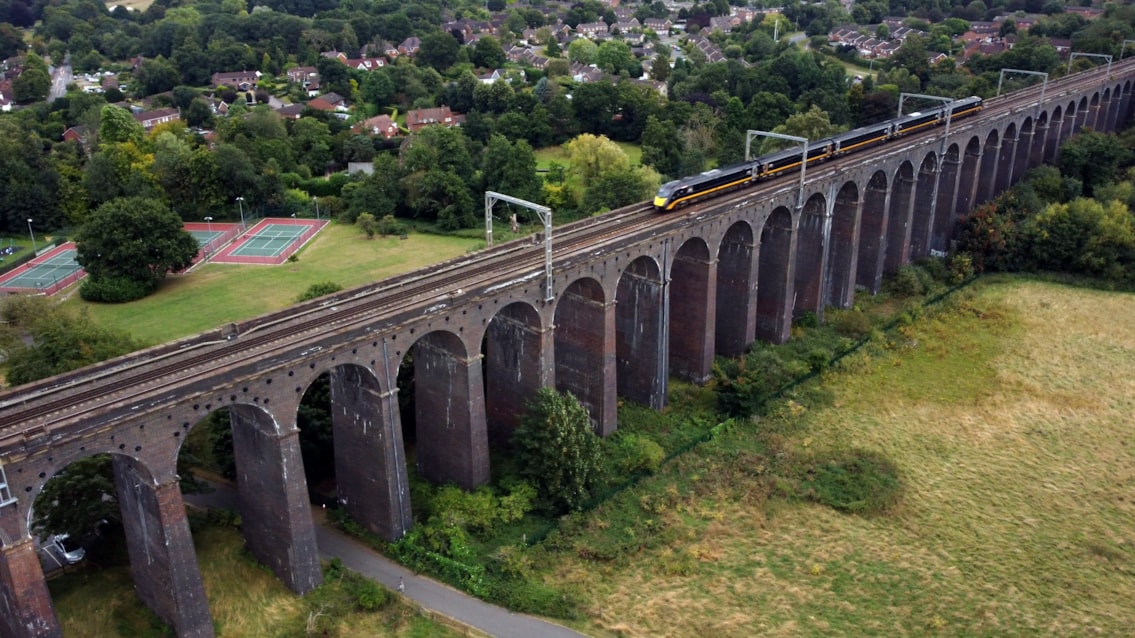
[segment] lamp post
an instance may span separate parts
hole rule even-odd
[[[319,220],[320,218],[320,214],[318,206],[318,198],[317,196],[313,196],[313,200],[315,208],[316,219]]]
[[[297,223],[296,221],[296,217],[297,217],[296,213],[292,213],[291,216],[291,217],[293,221],[293,225]]]
[[[242,229],[246,228],[243,210],[243,203],[244,199],[243,196],[237,196],[236,199],[240,211],[241,225]]]
[[[214,218],[210,216],[205,216],[204,219],[207,223],[208,227],[208,231],[211,235],[212,231],[211,226],[211,222]]]
[[[33,218],[28,218],[27,221],[29,232],[33,246],[33,256],[38,253],[33,227],[32,226],[33,222]]]

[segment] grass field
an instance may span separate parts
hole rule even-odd
[[[1038,282],[985,280],[933,317],[901,329],[885,348],[855,355],[824,381],[835,393],[834,406],[801,413],[785,423],[765,421],[708,444],[716,450],[699,463],[682,461],[623,497],[643,507],[635,524],[589,514],[574,547],[586,548],[617,532],[644,535],[658,528],[671,542],[610,562],[580,559],[585,552],[560,554],[545,578],[585,595],[591,620],[578,626],[588,634],[628,636],[1037,636],[1129,635],[1135,619],[1130,601],[1135,594],[1135,448],[1131,420],[1135,399],[1135,295],[1100,292]],[[866,517],[842,514],[824,506],[761,498],[756,487],[762,468],[727,459],[753,459],[742,450],[759,429],[791,454],[808,450],[861,448],[882,453],[898,464],[906,486],[903,502],[889,514]],[[647,493],[673,495],[663,502]]]
[[[265,568],[252,561],[242,549],[243,542],[236,531],[228,528],[210,527],[195,533],[197,554],[217,636],[227,638],[254,638],[274,636],[332,635],[418,638],[459,635],[450,629],[425,619],[408,606],[397,603],[375,612],[336,613],[330,604],[322,609],[333,618],[323,617],[329,632],[310,634],[305,631],[314,593],[305,598],[295,596]],[[64,635],[88,638],[137,638],[166,636],[161,631],[161,623],[135,597],[128,568],[123,567],[75,572],[50,582],[52,596]]]
[[[567,167],[568,161],[564,153],[563,147],[558,145],[535,150],[534,152],[537,164],[537,169],[543,170],[548,168],[553,161]],[[642,153],[640,145],[624,142],[615,142],[624,152],[627,156],[631,166],[637,166],[641,164],[641,157]]]
[[[288,306],[313,283],[330,281],[349,288],[420,268],[463,254],[478,244],[478,240],[411,233],[406,240],[390,237],[367,240],[356,227],[330,224],[299,255],[298,261],[276,266],[206,264],[187,274],[170,277],[157,293],[139,301],[126,304],[89,304],[75,296],[66,304],[86,308],[99,324],[122,330],[147,343],[157,343],[211,329],[231,321],[241,320]]]

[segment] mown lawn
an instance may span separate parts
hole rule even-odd
[[[812,410],[790,404],[790,417],[747,423],[690,456],[677,459],[658,475],[582,519],[566,551],[556,551],[544,577],[583,596],[589,618],[577,626],[589,634],[629,636],[942,636],[1129,635],[1135,619],[1130,601],[1135,594],[1135,453],[1131,425],[1135,391],[1135,295],[1094,291],[1021,280],[985,280],[946,304],[943,311],[892,334],[885,345],[854,355],[824,379],[835,395],[832,406]],[[897,463],[905,484],[904,498],[892,512],[868,517],[839,513],[825,506],[767,497],[760,489],[764,466],[778,455],[856,448],[879,452]],[[596,547],[626,540],[645,549],[612,559],[595,559]],[[755,452],[750,440],[763,433],[766,447]],[[653,533],[666,540],[661,545],[644,542]]]
[[[411,233],[406,240],[390,237],[367,240],[356,227],[330,224],[298,255],[298,261],[277,266],[206,264],[187,274],[170,277],[157,293],[139,301],[126,304],[93,304],[81,301],[76,293],[67,303],[77,308],[85,308],[99,324],[123,330],[148,344],[158,343],[208,330],[229,322],[248,318],[288,306],[312,284],[329,281],[348,288],[373,282],[397,274],[414,270],[458,256],[483,243],[475,239]]]

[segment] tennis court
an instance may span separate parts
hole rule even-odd
[[[189,230],[190,233],[198,243],[200,249],[204,249],[211,243],[225,234],[219,231],[211,231]]]
[[[68,242],[34,259],[0,278],[0,291],[11,292],[35,292],[51,295],[81,278],[86,274],[75,260],[77,252],[73,243]]]
[[[264,219],[224,249],[218,252],[210,261],[224,263],[269,264],[281,264],[311,239],[328,222],[324,220],[295,219]]]
[[[218,251],[234,239],[240,232],[241,228],[239,224],[216,222],[189,222],[184,224],[184,229],[192,235],[199,245],[199,251],[193,260],[193,264],[187,271],[199,264],[209,260],[210,256]]]

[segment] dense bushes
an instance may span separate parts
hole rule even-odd
[[[1135,284],[1135,222],[1130,207],[1135,201],[1135,187],[1131,165],[1135,160],[1131,138],[1088,132],[1071,139],[1061,150],[1060,168],[1042,167],[1030,172],[1022,183],[962,218],[957,233],[959,250],[970,255],[974,271],[1053,271],[1099,278],[1113,282]],[[1080,195],[1095,195],[1095,200]]]
[[[86,301],[106,303],[124,303],[146,297],[156,290],[158,281],[143,281],[122,277],[107,276],[100,278],[89,277],[84,280],[79,289],[81,298]]]

